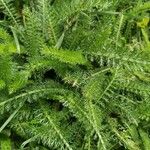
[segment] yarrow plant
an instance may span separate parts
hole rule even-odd
[[[149,39],[150,33],[150,21],[149,17],[150,7],[150,2],[146,0],[137,0],[133,1],[125,0],[58,0],[0,0],[0,87],[0,149],[3,150],[62,150],[119,150],[123,149],[136,150],[150,150],[150,43]]]

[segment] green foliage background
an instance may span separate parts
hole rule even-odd
[[[77,0],[0,0],[0,115],[0,149],[3,150],[103,150],[150,150],[150,43],[149,39],[150,35],[150,23],[149,19],[150,7],[150,2],[145,0]]]

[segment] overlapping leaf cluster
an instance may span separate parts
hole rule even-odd
[[[19,1],[15,0],[0,0],[0,13],[1,17],[0,26],[0,114],[0,149],[4,150],[19,149],[30,150],[34,149],[47,150],[117,150],[123,149],[136,150],[150,150],[150,53],[150,40],[149,42],[150,31],[149,20],[150,2],[142,0],[129,1],[129,0],[68,0],[23,0]]]

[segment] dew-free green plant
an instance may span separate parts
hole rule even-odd
[[[3,150],[32,150],[36,149],[43,150],[118,150],[122,149],[137,150],[150,150],[150,61],[150,40],[149,42],[150,31],[149,20],[150,2],[142,0],[129,1],[115,0],[32,0],[0,0],[0,11],[1,15],[0,28],[0,129],[0,149]]]

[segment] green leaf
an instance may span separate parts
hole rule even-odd
[[[45,48],[43,52],[43,54],[47,55],[45,56],[50,56],[56,59],[57,59],[62,62],[67,63],[74,65],[79,64],[86,64],[87,61],[86,60],[81,51],[72,51],[60,49],[60,50],[52,48]]]
[[[0,139],[0,149],[3,150],[12,150],[12,147],[10,138],[5,137],[5,138]]]
[[[145,150],[149,150],[150,148],[150,138],[148,134],[149,133],[147,133],[141,129],[139,129],[139,131],[142,141],[144,149]]]

